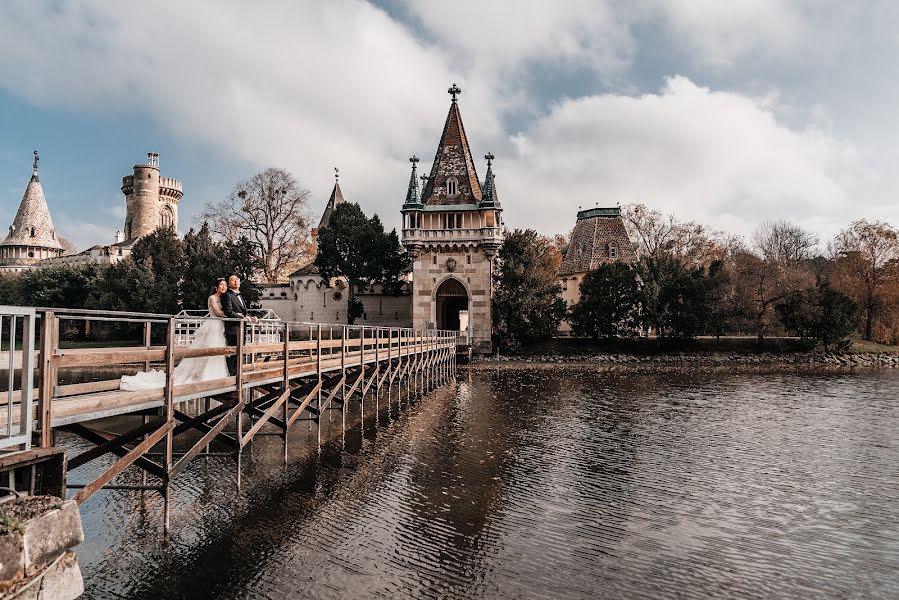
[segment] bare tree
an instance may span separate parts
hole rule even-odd
[[[780,220],[776,221],[764,221],[754,231],[752,235],[752,243],[756,251],[767,261],[780,264],[794,264],[812,257],[814,249],[818,243],[817,236],[788,221]]]
[[[246,237],[256,247],[263,264],[260,279],[268,284],[285,280],[289,273],[312,259],[312,248],[309,235],[310,229],[309,190],[301,187],[291,173],[281,169],[269,168],[245,181],[238,182],[227,198],[220,203],[208,203],[200,218],[208,223],[212,232],[222,238],[230,240]]]
[[[899,231],[887,223],[867,221],[863,219],[853,223],[837,235],[830,247],[835,259],[833,273],[835,286],[858,302],[864,313],[864,337],[869,340],[873,339],[875,324],[895,301],[897,284],[899,284]]]
[[[642,204],[630,204],[623,207],[622,212],[629,237],[637,244],[641,255],[657,258],[664,256],[674,256],[696,266],[708,266],[713,260],[725,258],[727,249],[725,243],[721,240],[722,234],[710,230],[703,225],[688,221],[678,221],[672,214],[666,215],[657,210],[651,210]]]

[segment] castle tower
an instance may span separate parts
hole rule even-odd
[[[13,272],[36,267],[41,260],[61,256],[64,251],[57,237],[38,175],[38,152],[34,151],[33,172],[6,238],[0,245],[0,271]]]
[[[492,169],[493,155],[487,154],[487,175],[483,187],[478,178],[459,110],[457,97],[462,91],[454,84],[448,91],[452,98],[448,115],[429,177],[422,177],[423,189],[419,190],[417,171],[418,157],[411,157],[412,173],[403,208],[403,245],[413,256],[413,300],[412,313],[413,327],[459,330],[470,329],[473,350],[477,352],[491,352],[493,277],[494,255],[504,239],[500,207]]]
[[[179,180],[160,176],[159,165],[159,154],[150,152],[147,164],[133,166],[133,175],[123,177],[121,189],[126,198],[126,214],[124,228],[124,240],[133,240],[154,232],[158,227],[170,227],[177,229],[178,221],[177,217],[178,205],[183,195],[182,184]]]
[[[335,167],[335,183],[328,201],[321,217],[318,227],[312,229],[311,234],[313,242],[316,242],[319,233],[321,229],[328,226],[332,214],[338,205],[342,204],[345,200],[339,185],[339,170]]]

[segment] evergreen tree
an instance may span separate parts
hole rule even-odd
[[[401,284],[400,278],[410,270],[410,259],[400,244],[395,229],[387,234],[377,214],[369,219],[356,203],[341,203],[331,215],[329,225],[319,232],[318,251],[315,262],[321,272],[322,279],[328,283],[332,278],[343,276],[348,280],[347,308],[347,320],[351,325],[363,313],[362,303],[355,299],[356,287],[364,287],[380,283],[388,293],[397,293]]]
[[[142,287],[143,297],[136,299],[136,303],[141,304],[144,311],[163,314],[175,314],[181,310],[179,294],[184,273],[184,244],[177,236],[173,228],[159,228],[153,233],[143,237],[134,244],[131,255],[128,259],[143,270],[153,274]]]
[[[508,234],[498,252],[498,268],[495,276],[496,290],[493,302],[493,318],[499,343],[507,347],[514,347],[554,336],[566,311],[557,279],[559,260],[558,252],[550,240],[530,230],[516,230]]]
[[[580,300],[571,310],[570,320],[575,334],[595,338],[613,338],[621,336],[630,336],[636,333],[640,320],[641,291],[636,270],[627,263],[606,263],[587,273],[580,285]]]
[[[775,310],[782,324],[788,329],[794,332],[803,339],[811,339],[822,343],[826,350],[833,345],[840,346],[859,324],[859,314],[858,305],[847,295],[831,287],[826,280],[819,278],[814,288],[792,295],[775,306]]]

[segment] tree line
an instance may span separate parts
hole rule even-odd
[[[557,274],[568,236],[544,237],[531,230],[510,232],[498,255],[494,312],[496,334],[500,342],[513,346],[532,342],[553,335],[562,319],[568,320],[575,335],[596,338],[626,337],[650,334],[673,340],[689,340],[699,335],[795,336],[826,347],[839,346],[851,335],[886,344],[899,343],[899,231],[888,223],[857,220],[822,246],[815,235],[787,221],[763,222],[747,240],[713,231],[700,224],[685,222],[637,204],[623,207],[623,216],[630,238],[638,248],[639,260],[633,264],[614,262],[602,264],[572,284],[579,286],[580,301],[573,306],[564,306]]]
[[[260,290],[250,279],[261,267],[254,245],[245,237],[230,241],[215,241],[205,223],[197,232],[192,229],[181,238],[170,228],[161,228],[135,242],[129,257],[112,264],[63,265],[25,271],[0,277],[0,303],[42,307],[58,307],[173,314],[183,309],[205,309],[216,279],[235,272],[243,281],[242,294],[251,303],[259,302]]]

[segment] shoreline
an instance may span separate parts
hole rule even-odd
[[[678,369],[775,368],[852,369],[890,369],[899,368],[899,354],[891,354],[871,352],[742,353],[738,352],[684,352],[673,354],[640,354],[618,353],[521,355],[473,357],[469,367],[478,370],[505,368],[598,368],[604,370],[631,370],[646,371]]]

